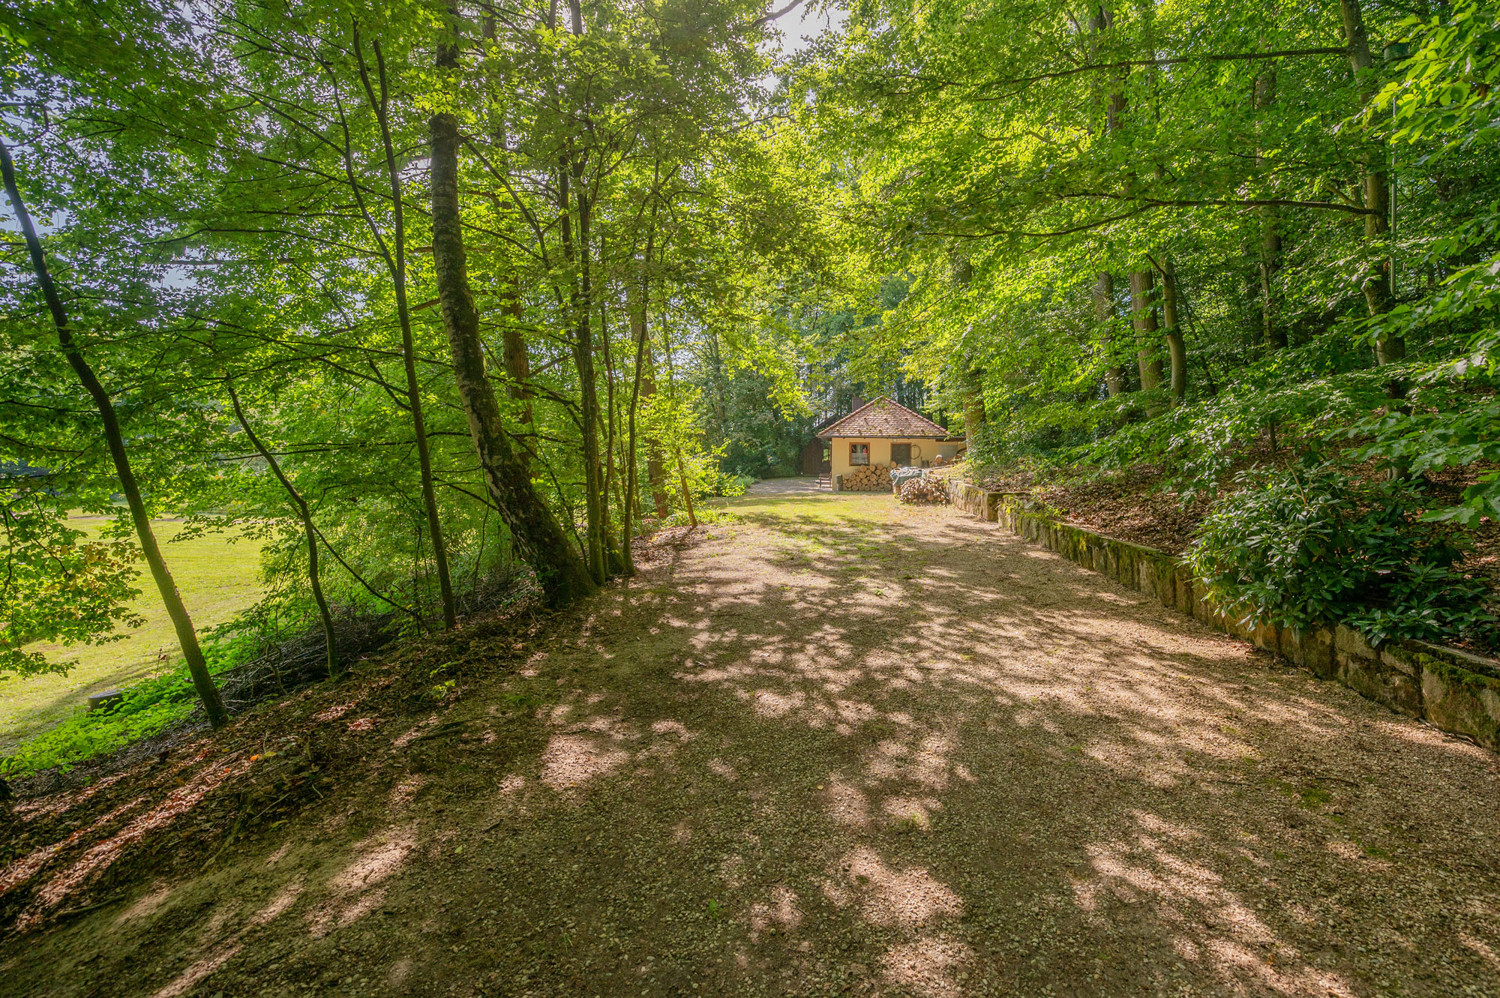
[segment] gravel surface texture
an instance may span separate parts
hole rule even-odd
[[[1495,756],[1270,659],[995,528],[944,508],[902,507],[886,495],[752,495],[728,504],[735,518],[658,548],[642,574],[555,620],[519,661],[463,683],[416,724],[356,707],[339,721],[370,744],[366,775],[185,873],[153,876],[149,862],[117,902],[55,922],[0,946],[0,993],[8,995],[332,995],[665,996],[1500,995],[1500,767]]]

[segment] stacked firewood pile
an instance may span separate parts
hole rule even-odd
[[[898,497],[900,502],[908,504],[948,504],[950,500],[945,481],[937,478],[923,477],[907,481],[901,487]]]
[[[841,476],[841,487],[843,491],[885,491],[891,487],[889,473],[891,466],[876,464],[853,468]]]

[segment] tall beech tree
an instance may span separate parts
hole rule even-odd
[[[359,183],[355,180],[348,145],[348,130],[345,124],[345,164],[351,187],[391,276],[400,331],[407,406],[412,420],[415,446],[421,477],[422,497],[440,590],[444,622],[449,629],[457,625],[457,610],[436,494],[421,388],[418,377],[407,278],[405,206],[402,179],[393,142],[388,110],[390,98],[385,61],[378,39],[374,44],[375,76],[373,83],[356,22],[352,29],[352,42],[360,83],[376,120],[388,180],[392,227],[389,241],[364,206]]]
[[[504,427],[492,383],[486,375],[478,314],[468,279],[459,193],[459,129],[457,116],[442,110],[430,118],[431,213],[433,229],[433,253],[439,297],[450,346],[455,378],[490,495],[516,538],[523,557],[533,568],[549,603],[559,606],[592,592],[598,584],[563,533],[554,516],[532,486],[526,466]],[[438,42],[436,66],[440,72],[459,68],[459,42],[453,21]]]

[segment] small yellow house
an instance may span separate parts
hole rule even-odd
[[[817,436],[830,442],[831,474],[837,482],[839,476],[847,476],[870,467],[929,467],[953,462],[965,448],[963,438],[951,438],[943,427],[883,395],[822,430]]]

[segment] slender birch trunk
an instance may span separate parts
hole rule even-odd
[[[100,416],[106,443],[144,556],[175,631],[195,689],[211,725],[216,729],[228,723],[228,714],[210,674],[192,622],[158,544],[125,445],[123,435],[112,400],[75,342],[62,301],[50,274],[44,249],[21,195],[8,146],[0,140],[0,177],[20,225],[33,269],[55,327],[59,345],[67,361],[94,404]]]
[[[321,584],[319,557],[318,532],[312,519],[309,505],[284,472],[274,455],[254,432],[247,419],[231,379],[226,379],[225,383],[236,418],[249,441],[264,460],[285,491],[303,527],[308,556],[308,570],[310,587],[320,616],[325,638],[326,664],[329,677],[334,678],[339,672],[339,657],[334,621]]]

